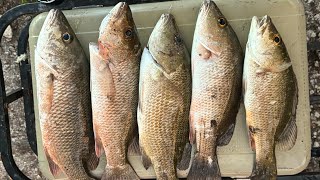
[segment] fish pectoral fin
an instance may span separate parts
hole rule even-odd
[[[90,67],[91,71],[99,72],[104,78],[105,76],[105,84],[106,89],[104,89],[107,97],[109,100],[113,100],[116,93],[116,91],[113,77],[112,70],[113,69],[115,68],[111,61],[109,60],[103,59],[103,58],[99,53],[98,46],[94,43],[90,43],[89,47],[90,55]]]
[[[54,79],[53,75],[50,70],[47,69],[45,65],[44,65],[40,62],[36,62],[35,68],[36,68],[37,88],[37,94],[38,102],[39,114],[41,121],[45,121],[45,120],[48,116],[50,113],[52,105],[54,89],[53,88]]]
[[[292,64],[291,62],[286,62],[284,63],[280,64],[282,65],[267,67],[262,67],[260,66],[256,71],[257,74],[262,74],[268,72],[278,73],[282,72],[286,70],[293,65]]]
[[[143,147],[141,145],[140,147],[141,157],[142,163],[144,167],[146,170],[152,165],[151,160],[147,155]]]
[[[45,154],[48,162],[50,171],[54,177],[57,177],[61,172],[62,174],[62,172],[58,165],[53,161],[48,152],[45,146],[44,148]]]
[[[295,144],[297,136],[297,126],[294,120],[290,120],[289,122],[282,133],[279,137],[277,141],[276,142],[276,148],[277,150],[286,151],[290,150]]]
[[[235,126],[235,123],[232,123],[228,128],[226,132],[221,136],[219,138],[217,144],[218,142],[218,146],[224,146],[228,145],[230,141],[232,138]]]

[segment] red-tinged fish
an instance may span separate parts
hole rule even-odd
[[[141,52],[141,47],[136,29],[129,6],[125,2],[121,2],[116,5],[102,22],[100,28],[100,32],[98,44],[90,43],[91,79],[91,87],[92,105],[94,128],[96,144],[96,154],[101,157],[102,152],[105,151],[107,163],[102,179],[140,179],[128,162],[127,157],[128,146],[134,136],[137,136],[137,130],[136,113],[138,102],[138,89],[139,71]]]
[[[254,169],[253,168],[251,179],[256,180],[264,179],[269,180],[275,180],[277,176],[277,170],[275,152],[276,148],[283,151],[290,150],[295,144],[297,133],[297,129],[295,121],[296,108],[298,100],[298,93],[296,77],[293,71],[292,64],[285,45],[280,35],[269,16],[264,16],[261,21],[257,17],[253,17],[246,50],[243,79],[244,85],[244,101],[246,112],[246,118],[250,140],[251,147],[256,153]]]
[[[79,179],[83,180],[92,179],[88,176],[87,172],[93,169],[97,166],[98,160],[94,153],[94,142],[91,118],[90,101],[89,74],[89,65],[82,48],[76,36],[62,12],[59,10],[51,10],[48,15],[40,32],[35,53],[35,70],[37,85],[37,94],[40,124],[44,150],[52,173],[55,177],[61,171],[70,179]]]
[[[196,25],[192,50],[192,75],[193,79],[192,96],[190,115],[190,142],[196,144],[197,150],[188,177],[189,180],[198,179],[221,179],[220,171],[217,158],[216,147],[228,144],[232,136],[235,125],[236,116],[240,105],[243,56],[242,49],[236,35],[231,26],[214,2],[210,0],[205,0],[201,6]]]

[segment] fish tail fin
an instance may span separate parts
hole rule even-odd
[[[102,177],[101,180],[139,180],[139,178],[135,171],[134,172],[133,168],[128,164],[125,165],[120,167],[110,167],[106,166],[105,172]]]
[[[277,170],[275,152],[273,147],[273,149],[263,148],[257,148],[256,151],[256,159],[251,176],[251,180],[255,180],[266,179],[275,180],[277,176]]]
[[[207,157],[201,156],[198,154],[196,154],[196,155],[191,166],[191,168],[187,178],[189,180],[200,180],[204,179],[209,180],[221,180],[220,170],[219,167],[217,158],[216,154],[215,156]]]
[[[269,164],[269,165],[265,163],[258,163],[260,164],[255,164],[255,165],[250,178],[251,180],[255,180],[270,179],[275,180],[277,176],[277,171],[276,164]]]

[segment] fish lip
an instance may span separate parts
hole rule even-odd
[[[269,23],[270,25],[271,19],[268,15],[265,15],[260,21],[259,18],[256,16],[255,15],[252,19],[251,28],[256,28],[261,30],[265,28]]]
[[[52,25],[58,18],[58,16],[62,14],[62,11],[58,9],[51,9],[48,14],[43,26],[46,27],[48,27]]]
[[[112,14],[111,17],[115,19],[119,19],[123,14],[123,13],[128,11],[129,7],[127,3],[125,2],[120,2],[111,10],[110,14]]]
[[[200,9],[204,8],[207,9],[213,6],[213,7],[217,7],[217,6],[214,1],[210,0],[206,0],[204,1],[203,1]]]
[[[159,20],[161,25],[167,25],[169,23],[174,22],[174,20],[175,20],[173,15],[168,13],[165,13],[161,15],[160,20]]]

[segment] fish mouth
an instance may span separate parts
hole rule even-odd
[[[159,23],[160,27],[162,26],[166,26],[170,24],[174,24],[174,22],[175,20],[173,15],[168,13],[164,14],[162,14],[160,18]]]
[[[111,17],[115,19],[119,19],[124,13],[128,12],[129,7],[127,3],[125,2],[120,2],[111,10],[110,14],[112,14]]]
[[[57,9],[51,9],[48,14],[43,26],[47,28],[48,28],[53,24],[58,21],[59,18],[60,20],[60,16],[63,15],[61,10]]]
[[[265,29],[271,22],[271,18],[267,15],[265,15],[260,21],[259,18],[256,16],[255,15],[252,19],[251,28],[253,28],[261,30]]]

